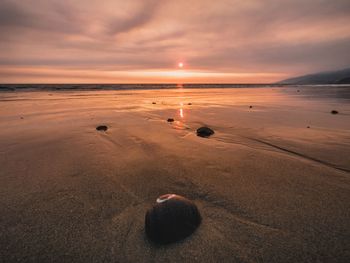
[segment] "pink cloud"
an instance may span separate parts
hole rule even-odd
[[[234,74],[239,73],[246,77],[245,81],[253,81],[266,80],[266,74],[273,74],[273,78],[267,78],[273,82],[279,76],[289,76],[303,73],[349,66],[350,54],[350,2],[346,0],[327,1],[323,0],[313,0],[305,1],[297,0],[237,1],[181,0],[177,1],[133,0],[94,1],[70,0],[64,2],[56,0],[29,0],[25,1],[13,0],[3,0],[0,4],[0,65],[2,69],[13,69],[11,81],[15,81],[17,73],[24,82],[30,69],[33,73],[29,79],[44,80],[48,75],[44,68],[55,70],[63,75],[50,75],[50,81],[65,79],[61,70],[88,71],[98,78],[103,77],[110,72],[119,72],[118,77],[124,80],[128,78],[127,71],[137,72],[148,71],[172,71],[178,60],[185,60],[190,68],[187,70],[206,72],[216,81],[227,81],[226,77],[219,78],[213,76],[217,73],[230,74],[232,82],[243,80]],[[5,73],[0,71],[0,83],[5,81]],[[27,72],[21,75],[19,70],[25,67]],[[141,75],[137,78],[133,75],[134,79],[145,80]],[[253,78],[251,73],[258,73]],[[85,80],[83,75],[79,80]]]

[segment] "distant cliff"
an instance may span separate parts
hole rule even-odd
[[[345,69],[336,71],[323,72],[307,75],[291,78],[278,82],[280,84],[350,84],[350,68]]]

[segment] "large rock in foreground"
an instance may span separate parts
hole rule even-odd
[[[162,244],[166,244],[178,241],[187,237],[192,234],[201,223],[201,217],[199,211],[194,203],[186,198],[175,194],[168,194],[159,197],[156,204],[152,208],[147,211],[145,218],[145,231],[149,239],[156,243]]]

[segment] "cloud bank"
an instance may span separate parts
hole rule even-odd
[[[127,0],[88,1],[78,0],[1,0],[0,5],[0,82],[105,82],[159,82],[176,81],[176,74],[169,79],[164,72],[174,72],[177,61],[185,61],[186,71],[194,72],[200,77],[207,73],[207,78],[194,77],[193,81],[209,81],[212,75],[215,82],[263,82],[276,81],[285,77],[317,71],[342,68],[350,66],[350,0],[327,0],[251,0],[247,1],[229,0],[212,1],[206,0]],[[191,82],[191,75],[187,72],[185,81]],[[154,72],[160,72],[158,79]],[[78,77],[74,80],[74,71]]]

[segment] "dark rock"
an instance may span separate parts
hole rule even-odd
[[[214,134],[214,131],[211,129],[207,127],[201,127],[197,129],[197,136],[204,137],[208,137]]]
[[[107,131],[108,129],[108,127],[104,125],[99,125],[101,126],[97,126],[96,129],[96,130],[101,131]]]
[[[145,221],[145,231],[149,239],[158,244],[166,244],[178,241],[187,237],[193,233],[201,223],[201,216],[197,207],[193,202],[181,196],[173,194],[167,194],[159,197],[156,204],[146,212]]]
[[[192,103],[188,103],[188,105],[192,105]]]
[[[25,118],[21,116],[20,119],[24,119]]]
[[[332,109],[331,114],[337,114],[340,113],[336,110],[333,110]]]
[[[249,106],[249,108],[252,108],[254,106]]]
[[[300,92],[300,90],[297,90],[297,92]]]
[[[173,118],[169,118],[168,117],[167,122],[174,122],[174,119]]]
[[[310,128],[310,126],[307,126],[307,128]]]
[[[152,104],[156,104],[156,102],[152,102]]]

